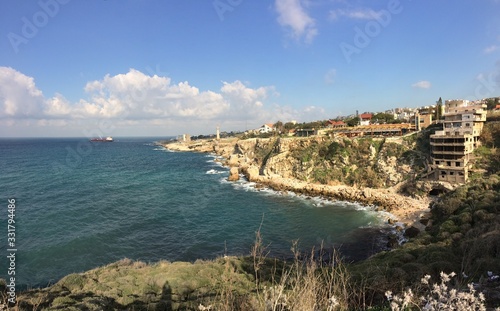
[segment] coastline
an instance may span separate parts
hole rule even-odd
[[[171,151],[211,153],[226,159],[222,164],[230,169],[229,181],[239,180],[239,174],[243,174],[249,182],[254,182],[259,187],[267,187],[276,191],[285,192],[291,192],[308,196],[325,198],[331,200],[352,202],[366,206],[374,206],[376,211],[389,213],[392,217],[388,217],[388,222],[401,224],[405,228],[414,227],[422,231],[426,228],[419,220],[426,218],[430,210],[431,199],[428,197],[414,198],[397,193],[395,187],[387,188],[361,188],[344,185],[328,185],[308,182],[275,174],[261,174],[260,169],[245,157],[234,152],[236,145],[240,140],[236,138],[226,138],[219,140],[204,140],[189,142],[177,142],[161,143],[160,145]]]

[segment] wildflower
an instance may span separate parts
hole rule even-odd
[[[449,274],[442,272],[440,273],[441,279],[440,284],[434,283],[425,296],[420,297],[420,306],[424,311],[445,310],[477,310],[482,311],[486,310],[484,304],[485,298],[482,293],[477,294],[472,283],[468,284],[468,291],[461,291],[455,288],[448,288],[448,282],[457,275],[453,272]],[[404,298],[400,298],[397,294],[393,296],[392,292],[388,291],[385,294],[391,303],[391,310],[404,310],[412,304],[419,307],[413,299],[413,292],[409,289],[403,293]],[[429,285],[430,275],[426,275],[421,279],[421,283]],[[492,272],[490,276],[494,276]]]
[[[421,283],[424,284],[428,285],[429,284],[428,280],[429,281],[431,277],[430,275],[426,275],[421,279]]]
[[[392,300],[392,291],[386,291],[385,294],[386,298],[390,301]]]

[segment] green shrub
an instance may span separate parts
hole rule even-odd
[[[74,273],[76,274],[70,274],[63,278],[60,282],[61,285],[67,288],[70,292],[81,290],[86,282],[86,278],[82,275],[78,274]]]
[[[54,307],[70,306],[75,304],[76,302],[75,300],[67,296],[63,296],[61,297],[57,297],[53,300],[52,305]]]

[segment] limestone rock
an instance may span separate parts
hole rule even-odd
[[[249,181],[257,181],[259,178],[259,168],[255,166],[249,166],[245,171],[244,173]]]
[[[239,180],[239,171],[238,167],[235,166],[230,168],[230,171],[228,179],[230,181],[235,181]]]

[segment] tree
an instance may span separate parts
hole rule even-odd
[[[360,120],[361,119],[357,116],[349,119],[346,119],[345,123],[349,126],[351,127],[356,126],[359,124]]]
[[[283,127],[283,122],[279,121],[278,121],[272,126],[274,127],[276,132],[279,134],[283,133],[284,125]]]
[[[378,113],[373,116],[373,120],[375,120],[379,122],[380,123],[393,123],[394,119],[394,115],[389,113]]]
[[[500,98],[488,98],[487,100],[486,98],[487,110],[491,110],[495,109],[495,108],[497,104],[500,99]]]
[[[435,120],[438,120],[442,118],[442,98],[440,97],[436,103],[435,115],[434,116]]]

